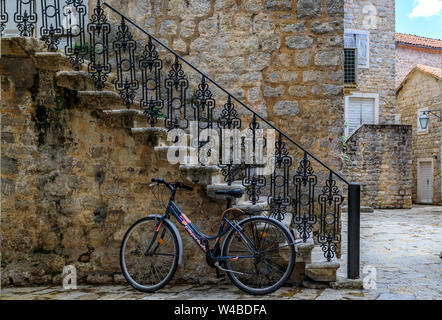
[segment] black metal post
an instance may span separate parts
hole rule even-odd
[[[347,274],[348,279],[358,279],[360,274],[360,185],[358,184],[350,183],[348,191],[348,241]]]

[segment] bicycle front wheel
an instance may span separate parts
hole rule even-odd
[[[177,236],[168,222],[164,220],[159,229],[158,228],[159,217],[147,217],[138,221],[131,226],[124,236],[120,250],[120,263],[123,274],[126,280],[136,289],[145,292],[153,292],[158,290],[165,286],[172,278],[177,268],[179,259],[179,248]]]
[[[278,221],[264,217],[255,216],[244,220],[237,227],[238,231],[234,229],[227,235],[223,245],[223,256],[231,257],[226,263],[227,274],[231,281],[240,289],[250,294],[259,295],[267,294],[275,291],[281,287],[287,280],[290,276],[293,270],[295,261],[295,251],[292,236]]]

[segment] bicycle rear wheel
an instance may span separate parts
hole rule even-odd
[[[146,217],[134,223],[128,230],[124,236],[120,250],[120,265],[124,276],[129,283],[136,289],[145,292],[151,292],[159,290],[167,284],[173,276],[177,268],[179,259],[179,248],[177,236],[172,228],[167,221],[163,222],[158,230],[159,217]]]
[[[235,285],[242,290],[250,294],[259,295],[267,294],[275,291],[281,287],[287,280],[290,276],[293,270],[295,261],[295,250],[292,237],[287,229],[277,221],[266,217],[259,217],[255,216],[246,219],[240,222],[238,227],[239,231],[233,229],[227,236],[224,242],[222,252],[224,256],[233,257],[229,260],[226,260],[226,267],[228,276]],[[254,256],[249,258],[241,258],[241,256]]]

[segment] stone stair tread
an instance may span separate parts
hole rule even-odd
[[[58,86],[68,89],[72,90],[81,91],[91,90],[95,89],[94,83],[89,75],[87,71],[72,71],[65,70],[56,72],[56,82]],[[105,85],[108,86],[108,84]]]
[[[374,208],[367,206],[361,206],[360,208],[360,212],[370,213],[374,212]],[[343,206],[342,208],[342,212],[348,212],[348,208],[347,206]]]
[[[217,166],[204,166],[196,164],[183,164],[185,165],[180,165],[179,169],[185,171],[185,170],[190,171],[201,171],[210,172],[214,172],[219,170],[219,167]]]
[[[315,246],[314,241],[312,237],[309,237],[306,242],[301,242],[297,243],[298,248],[301,249],[312,250],[314,247]]]
[[[144,116],[143,112],[141,110],[135,109],[129,109],[125,108],[127,109],[120,109],[104,110],[103,112],[110,115],[133,115],[137,116],[139,115]]]
[[[239,200],[233,207],[243,210],[259,211],[263,211],[268,208],[268,206],[267,197],[260,197],[258,201],[254,204],[253,203],[253,202],[249,200],[246,194],[245,195],[246,199],[242,200],[243,199],[239,199]]]
[[[167,135],[167,129],[160,127],[141,127],[139,128],[131,128],[132,133],[134,134],[153,133],[166,133]]]
[[[176,150],[184,150],[193,151],[197,149],[187,146],[176,146],[172,145],[170,146],[158,146],[154,147],[155,151],[168,151],[170,149],[174,148]]]
[[[333,261],[327,261],[313,262],[309,264],[306,265],[306,269],[338,269],[340,265],[339,262],[335,261],[331,260]]]
[[[87,90],[83,91],[78,91],[78,95],[79,101],[82,106],[100,110],[121,109],[122,103],[120,96],[116,92],[110,91],[94,91]]]

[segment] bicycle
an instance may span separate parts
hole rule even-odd
[[[152,185],[164,184],[172,192],[165,213],[161,215],[150,215],[135,222],[127,231],[122,241],[120,252],[120,264],[125,278],[135,289],[145,292],[154,292],[164,287],[172,278],[182,260],[183,248],[181,237],[176,227],[169,218],[174,216],[204,253],[209,266],[216,268],[217,276],[223,271],[227,274],[232,283],[242,290],[250,294],[259,295],[267,294],[275,291],[283,285],[291,275],[295,264],[296,242],[294,237],[288,228],[275,219],[265,216],[248,214],[239,209],[230,208],[232,198],[240,198],[243,194],[242,189],[224,190],[217,190],[216,194],[226,196],[228,204],[226,209],[222,214],[218,233],[212,237],[202,233],[198,229],[182,211],[174,201],[177,189],[193,190],[193,188],[178,182],[172,183],[166,182],[162,179],[154,178]],[[238,222],[228,218],[232,213],[249,215]],[[215,244],[211,250],[209,240],[214,240]],[[222,247],[219,240],[226,234]]]

